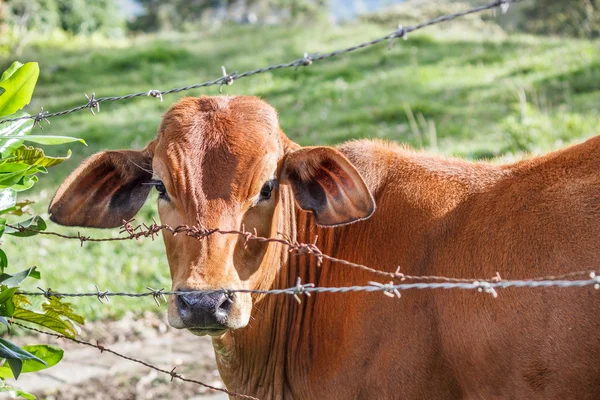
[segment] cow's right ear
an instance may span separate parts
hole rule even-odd
[[[49,210],[51,220],[62,225],[104,228],[110,228],[117,227],[123,224],[123,220],[128,220],[134,217],[144,203],[152,187],[146,183],[152,179],[152,152],[148,147],[141,151],[107,151],[96,154],[86,160],[62,183],[51,202]]]

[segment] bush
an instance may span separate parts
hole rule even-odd
[[[51,145],[71,142],[78,139],[55,136],[29,135],[34,123],[30,118],[0,123],[0,237],[5,234],[17,237],[27,237],[32,236],[46,229],[46,223],[38,216],[34,216],[22,222],[8,224],[6,219],[18,217],[20,220],[24,214],[28,214],[28,201],[17,201],[18,193],[28,190],[38,181],[38,174],[47,172],[47,168],[57,165],[69,157],[70,153],[65,157],[48,157],[42,149],[25,145],[24,142]],[[51,297],[42,305],[43,313],[30,310],[30,304],[26,297],[18,293],[20,283],[28,278],[39,279],[40,273],[35,266],[12,274],[6,273],[9,257],[0,247],[0,323],[8,327],[16,320],[27,322],[49,329],[69,337],[74,337],[77,332],[74,322],[84,324],[83,318],[75,314],[68,303],[64,303],[57,297]],[[57,363],[62,359],[63,353],[61,349],[46,345],[39,345],[19,347],[0,337],[0,360],[5,361],[0,367],[0,392],[11,392],[16,395],[30,399],[35,397],[5,384],[5,378],[18,378],[21,373],[40,371]],[[39,68],[37,63],[22,64],[16,61],[0,78],[0,121],[29,116],[20,110],[29,103],[39,74]],[[20,254],[30,250],[23,245],[14,256],[18,262]]]
[[[79,0],[8,0],[4,3],[0,2],[0,31],[4,40],[9,42],[10,52],[19,55],[34,33],[46,35],[54,30],[59,29],[71,34],[90,34],[98,32],[113,37],[123,34],[124,20],[114,0],[97,0],[93,1]]]
[[[370,23],[379,24],[391,28],[400,23],[406,26],[418,24],[428,20],[470,9],[473,6],[467,2],[453,2],[446,0],[433,0],[429,1],[417,0],[410,0],[401,4],[384,8],[383,10],[373,13],[361,16],[361,20]],[[499,25],[494,21],[488,20],[483,13],[468,15],[458,20],[449,22],[443,26],[443,29],[458,25],[461,29],[466,29],[479,32],[484,31],[493,34],[503,32]]]
[[[595,38],[600,36],[600,0],[535,0],[532,4],[523,6],[523,15],[521,21],[521,28],[527,31],[538,34],[561,34],[579,37]]]

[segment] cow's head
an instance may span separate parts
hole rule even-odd
[[[139,211],[152,187],[159,192],[158,207],[161,223],[173,226],[184,225],[237,230],[244,228],[264,237],[277,237],[284,218],[293,218],[294,210],[283,210],[282,192],[293,193],[297,207],[312,212],[317,223],[323,226],[337,226],[369,217],[375,209],[374,201],[361,176],[341,153],[330,147],[300,147],[285,137],[279,126],[276,111],[263,101],[252,97],[203,97],[184,99],[171,108],[164,117],[156,138],[142,151],[107,151],[96,154],[81,164],[60,186],[49,208],[52,220],[64,225],[106,228],[119,226]],[[222,289],[267,289],[279,269],[279,256],[272,253],[275,246],[254,241],[247,243],[241,236],[214,234],[200,241],[190,237],[164,232],[164,237],[174,291]],[[230,296],[219,294],[187,294],[171,297],[169,301],[169,323],[176,328],[186,328],[197,334],[219,335],[225,330],[245,327],[249,320],[252,306],[251,294],[240,293]]]

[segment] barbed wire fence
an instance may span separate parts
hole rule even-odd
[[[280,69],[307,67],[319,61],[335,57],[382,43],[387,41],[389,49],[395,39],[402,38],[406,40],[409,33],[428,27],[469,15],[479,13],[483,11],[500,9],[505,14],[511,4],[520,2],[524,0],[496,0],[488,4],[452,14],[441,16],[416,25],[404,27],[400,25],[392,32],[384,36],[345,48],[322,54],[314,53],[306,53],[300,58],[289,62],[271,65],[246,71],[241,73],[227,73],[226,67],[222,65],[222,76],[205,82],[164,90],[151,89],[147,91],[128,94],[127,95],[96,98],[93,92],[91,97],[85,94],[87,102],[73,108],[51,113],[42,108],[37,114],[0,120],[0,125],[5,123],[28,119],[33,119],[36,126],[42,127],[41,122],[45,121],[50,124],[49,119],[85,110],[89,110],[95,116],[94,110],[99,113],[101,103],[123,101],[141,97],[151,97],[158,98],[162,102],[165,95],[206,87],[218,85],[220,92],[223,85],[231,85],[237,80]]]
[[[497,289],[518,288],[543,288],[558,287],[563,288],[592,286],[596,289],[600,289],[600,274],[594,270],[577,271],[555,276],[547,276],[516,280],[505,280],[498,274],[489,278],[462,278],[428,275],[424,276],[408,275],[401,272],[400,267],[393,273],[325,254],[317,247],[316,243],[302,243],[294,242],[284,237],[269,238],[259,236],[255,233],[243,230],[223,230],[218,228],[210,229],[195,226],[181,225],[174,227],[164,224],[140,224],[134,227],[133,220],[125,221],[119,233],[127,235],[116,237],[93,237],[81,235],[67,235],[51,231],[40,231],[19,225],[5,224],[9,227],[21,232],[28,232],[59,237],[63,239],[80,241],[81,245],[87,242],[106,242],[136,240],[147,238],[153,240],[160,232],[165,231],[175,235],[183,235],[199,240],[203,240],[213,235],[236,235],[243,238],[245,247],[250,240],[265,243],[276,243],[287,248],[288,252],[298,255],[308,255],[316,258],[319,266],[325,259],[333,264],[340,264],[346,267],[362,270],[377,276],[391,279],[390,284],[370,281],[368,285],[340,287],[317,287],[312,283],[303,283],[298,279],[295,286],[287,288],[263,290],[241,289],[226,289],[182,291],[167,291],[148,288],[149,292],[121,292],[101,291],[98,287],[96,292],[69,293],[39,288],[39,292],[27,292],[21,291],[16,293],[27,296],[64,297],[96,297],[101,301],[113,297],[152,297],[157,301],[168,295],[179,296],[178,295],[220,293],[228,294],[239,293],[247,293],[261,295],[277,295],[281,294],[292,295],[300,302],[299,295],[315,293],[380,292],[393,297],[400,297],[400,291],[420,289],[451,289],[474,290],[491,294],[497,298]],[[394,283],[394,281],[412,281],[413,283]],[[587,279],[569,279],[567,278],[585,277]]]
[[[595,270],[576,271],[561,275],[537,277],[516,280],[504,279],[497,273],[494,277],[465,278],[438,276],[416,276],[402,273],[399,267],[394,273],[324,254],[314,243],[302,243],[294,242],[285,236],[268,238],[259,236],[254,232],[238,230],[207,229],[203,227],[182,225],[174,227],[154,223],[134,226],[134,220],[124,221],[119,237],[92,237],[79,234],[70,235],[49,231],[41,231],[18,225],[5,224],[21,232],[34,231],[39,234],[53,236],[68,240],[79,240],[82,246],[87,242],[107,242],[156,238],[163,231],[175,235],[184,235],[201,241],[212,235],[239,235],[247,246],[249,240],[281,245],[294,255],[305,255],[316,258],[319,266],[326,260],[330,266],[337,264],[369,273],[376,277],[389,279],[389,283],[370,281],[365,285],[338,287],[318,287],[311,283],[304,283],[298,278],[295,285],[287,288],[266,290],[226,289],[195,291],[167,291],[148,287],[148,292],[124,292],[102,291],[97,285],[95,292],[72,293],[40,288],[37,292],[19,291],[15,293],[24,296],[65,297],[73,298],[95,297],[103,304],[113,297],[128,297],[133,298],[152,297],[157,304],[166,300],[167,295],[176,296],[193,293],[249,293],[257,295],[290,295],[301,303],[301,296],[309,296],[313,293],[337,293],[360,292],[382,293],[390,298],[399,298],[402,291],[451,289],[460,290],[474,290],[498,297],[498,291],[511,288],[578,288],[589,287],[600,290],[600,272]],[[407,39],[409,33],[471,14],[498,9],[505,13],[510,5],[523,0],[496,0],[486,5],[432,19],[416,25],[404,27],[400,25],[393,32],[381,37],[349,47],[322,54],[306,53],[300,58],[290,62],[271,65],[239,73],[228,73],[223,65],[221,77],[204,82],[166,90],[152,89],[146,92],[133,93],[121,96],[99,97],[85,95],[86,103],[69,109],[51,113],[43,110],[33,115],[1,120],[0,124],[29,119],[41,128],[42,120],[50,123],[49,119],[87,110],[94,115],[100,111],[100,103],[117,102],[143,97],[153,97],[163,101],[163,96],[204,87],[230,85],[240,79],[280,69],[307,67],[319,61],[335,57],[385,42],[390,47],[397,38]],[[233,392],[185,377],[175,372],[175,368],[170,370],[161,368],[144,361],[122,354],[104,346],[35,328],[15,321],[9,322],[30,331],[66,340],[97,349],[145,366],[179,380],[199,385],[209,389],[222,392],[232,397],[251,399],[255,397]]]
[[[38,292],[17,291],[16,294],[25,296],[64,297],[72,298],[95,297],[103,304],[110,302],[110,297],[127,297],[131,298],[152,297],[158,306],[161,301],[167,302],[166,295],[178,296],[192,294],[222,293],[229,296],[235,293],[247,293],[259,295],[292,295],[300,304],[302,295],[309,296],[314,293],[380,292],[391,298],[401,298],[401,291],[414,290],[456,289],[465,290],[474,290],[498,297],[497,290],[512,288],[573,288],[592,287],[600,290],[600,273],[591,270],[570,272],[565,274],[518,280],[505,280],[497,273],[493,277],[480,279],[437,276],[423,276],[407,275],[401,272],[399,268],[394,272],[388,272],[324,254],[314,243],[298,243],[282,237],[274,238],[266,238],[244,230],[224,230],[182,225],[175,227],[158,223],[133,225],[133,220],[124,221],[118,237],[93,237],[81,235],[68,235],[51,231],[40,231],[19,225],[6,224],[7,226],[21,232],[28,232],[57,237],[68,240],[78,240],[82,246],[87,242],[107,242],[146,239],[154,240],[161,232],[168,232],[174,235],[183,235],[199,240],[203,240],[213,235],[238,235],[243,239],[245,247],[250,240],[265,243],[275,243],[286,247],[290,253],[315,257],[320,266],[326,259],[332,264],[340,264],[346,267],[358,269],[378,276],[393,279],[388,283],[369,281],[368,285],[339,287],[318,287],[311,283],[304,283],[298,278],[295,286],[281,289],[258,290],[242,289],[228,289],[181,291],[168,291],[148,287],[148,292],[120,292],[102,291],[96,286],[96,292],[87,292],[71,293],[39,288]],[[104,346],[64,335],[45,331],[14,321],[9,322],[30,331],[69,341],[98,349],[101,353],[106,352],[126,360],[134,362],[170,376],[172,381],[175,379],[225,393],[230,396],[248,399],[256,399],[255,397],[230,391],[196,380],[187,378],[175,372],[175,368],[168,370],[133,357],[122,354]],[[394,280],[412,282],[394,284]]]

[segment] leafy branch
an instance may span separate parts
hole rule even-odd
[[[3,124],[0,128],[0,239],[4,234],[20,238],[35,235],[37,231],[45,231],[46,222],[40,216],[34,216],[24,221],[7,224],[8,219],[19,217],[26,213],[30,201],[17,201],[18,193],[31,189],[38,180],[38,174],[47,174],[47,169],[61,163],[70,157],[70,150],[65,157],[47,156],[42,149],[26,145],[25,142],[47,145],[61,144],[77,141],[85,143],[82,139],[60,136],[30,134],[34,124],[32,120],[21,120]],[[0,244],[0,323],[5,325],[10,334],[10,321],[17,320],[43,327],[71,338],[77,335],[77,324],[83,324],[85,319],[77,315],[69,304],[56,297],[48,298],[41,306],[42,310],[32,310],[31,304],[26,297],[16,294],[21,283],[27,279],[40,279],[40,273],[35,266],[15,273],[5,273],[9,265],[9,259]],[[50,367],[58,363],[63,357],[63,350],[49,345],[31,345],[20,347],[2,337],[0,339],[0,392],[8,392],[26,399],[36,399],[33,395],[10,386],[4,382],[6,378],[18,378],[21,373],[36,372]],[[39,74],[39,68],[37,63],[22,64],[16,61],[0,76],[0,120],[29,115],[21,109],[30,102]],[[17,229],[12,226],[29,229]]]

